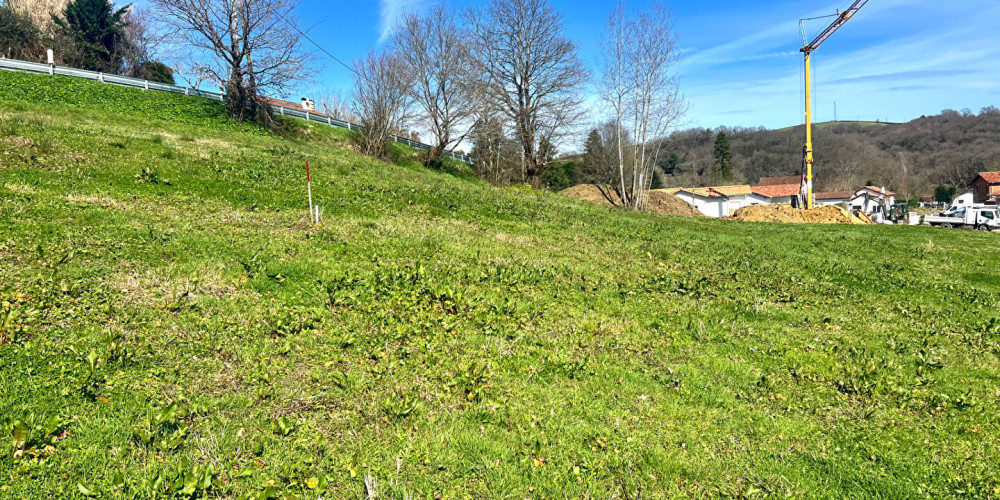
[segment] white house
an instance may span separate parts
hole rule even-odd
[[[836,192],[815,193],[814,196],[816,203],[821,206],[830,205],[845,205],[849,203],[853,197],[854,192],[848,191],[840,191]]]
[[[770,201],[765,197],[755,194],[748,185],[735,186],[710,187],[702,188],[682,188],[675,191],[675,196],[695,207],[703,214],[710,217],[724,217],[731,216],[733,212],[743,207],[760,204],[766,204]]]
[[[851,198],[850,203],[850,208],[855,209],[859,209],[866,213],[871,213],[875,211],[875,207],[879,205],[876,200],[881,200],[884,204],[889,205],[895,204],[895,193],[889,191],[884,188],[872,186],[867,186],[855,192]]]

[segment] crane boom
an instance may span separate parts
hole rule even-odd
[[[855,0],[853,4],[846,10],[837,14],[835,20],[810,43],[804,46],[801,50],[805,59],[805,98],[806,144],[803,151],[805,168],[801,190],[805,197],[803,205],[806,209],[813,209],[813,172],[814,158],[812,130],[811,53],[817,49],[824,42],[845,24],[866,4],[869,0]]]
[[[837,19],[814,39],[812,42],[802,48],[801,52],[808,54],[817,49],[825,41],[844,25],[849,20],[869,1],[867,0],[856,0],[849,8],[837,15]]]

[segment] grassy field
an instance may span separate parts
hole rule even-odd
[[[0,429],[0,498],[658,498],[747,497],[874,498],[995,498],[1000,496],[1000,308],[1000,235],[927,228],[753,224],[615,212],[543,192],[490,187],[463,173],[426,171],[398,149],[400,167],[355,156],[347,132],[311,124],[292,125],[284,136],[229,122],[206,101],[79,83],[56,102],[35,102],[63,79],[0,72]],[[325,213],[320,228],[307,223],[304,162],[313,165],[313,196]]]

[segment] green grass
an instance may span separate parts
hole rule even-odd
[[[0,498],[198,498],[354,498],[364,496],[368,477],[381,498],[657,498],[669,497],[986,498],[1000,496],[998,411],[1000,363],[1000,236],[926,228],[753,224],[624,213],[529,190],[493,188],[461,173],[428,171],[412,162],[412,152],[399,148],[401,167],[355,156],[348,132],[308,123],[282,137],[227,122],[211,104],[176,97],[178,109],[199,108],[201,115],[160,114],[154,93],[87,85],[61,99],[75,104],[39,103],[25,87],[42,88],[48,79],[0,72],[0,326],[6,341],[0,348]],[[307,223],[304,162],[313,168],[313,199],[324,208],[323,226]],[[101,92],[124,92],[132,108],[112,106]]]

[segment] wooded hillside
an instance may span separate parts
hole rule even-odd
[[[852,189],[863,184],[883,185],[907,197],[930,195],[937,184],[965,187],[979,171],[1000,171],[1000,110],[990,106],[980,112],[944,110],[940,115],[923,117],[904,124],[890,124],[874,122],[843,122],[818,124],[815,130],[816,180],[818,190]],[[757,128],[724,128],[732,147],[736,181],[754,183],[761,177],[799,174],[801,169],[804,127],[799,126],[776,130]],[[719,130],[692,129],[674,133],[666,140],[660,165],[665,174],[665,182],[671,186],[701,186],[715,183],[712,174],[714,144]]]

